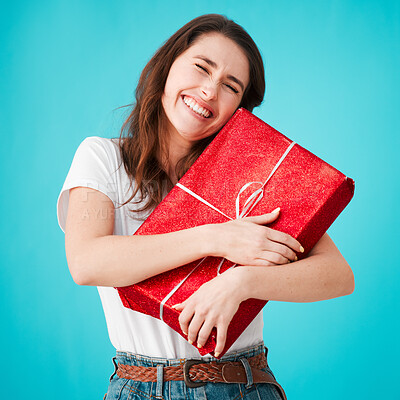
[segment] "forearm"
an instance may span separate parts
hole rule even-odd
[[[141,281],[150,277],[201,258],[209,253],[205,237],[208,233],[206,225],[198,227],[170,233],[157,235],[142,235],[124,236],[110,235],[94,238],[84,244],[76,260],[69,262],[71,273],[76,283],[83,285],[106,286],[127,286]]]
[[[344,259],[340,256],[335,256],[324,254],[317,254],[296,262],[280,266],[260,267],[245,266],[237,267],[231,271],[239,275],[239,281],[243,282],[243,299],[252,298],[267,300],[294,302],[310,302],[324,300],[346,295],[351,294],[354,289],[354,277],[350,268]]]

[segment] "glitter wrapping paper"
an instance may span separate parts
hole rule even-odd
[[[227,222],[229,218],[236,219],[236,198],[241,188],[248,182],[254,182],[239,196],[241,210],[247,198],[265,182],[273,169],[292,141],[248,111],[240,107],[179,182],[225,214],[220,213],[197,199],[178,186],[174,187],[134,234],[141,235],[162,234],[205,224]],[[354,194],[354,181],[296,143],[265,186],[262,198],[247,216],[265,214],[280,206],[280,217],[268,227],[290,234],[303,245],[305,252],[296,254],[299,259],[305,257],[349,202]],[[199,260],[163,273],[131,286],[117,288],[124,306],[158,318],[162,307],[163,321],[186,339],[178,323],[179,312],[170,307],[175,304],[183,302],[203,284],[216,276],[222,258],[207,257],[200,264]],[[219,358],[227,351],[266,304],[265,300],[249,299],[241,303],[229,326],[225,348]],[[213,354],[216,343],[216,329],[214,328],[207,342],[199,351],[201,355]],[[160,307],[162,301],[197,265],[198,267],[165,303]],[[225,259],[220,272],[224,272],[235,264]]]

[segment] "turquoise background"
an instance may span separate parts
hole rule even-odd
[[[117,136],[125,110],[113,110],[132,101],[138,77],[145,64],[160,45],[182,25],[198,15],[214,12],[225,14],[243,26],[259,45],[266,65],[267,92],[263,105],[254,111],[256,115],[356,180],[355,198],[328,231],[354,271],[357,288],[352,295],[327,301],[305,304],[270,302],[265,309],[264,340],[270,349],[269,362],[290,399],[351,399],[399,398],[398,374],[399,346],[399,245],[399,164],[398,160],[400,123],[400,7],[398,1],[205,1],[53,1],[0,2],[0,118],[1,140],[0,153],[2,194],[0,291],[1,323],[1,399],[101,399],[106,391],[114,350],[109,342],[103,313],[96,288],[75,285],[70,276],[65,257],[64,236],[56,222],[56,201],[76,149],[85,137],[95,135],[109,137]]]

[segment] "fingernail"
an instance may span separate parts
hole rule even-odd
[[[182,331],[184,332],[183,333],[187,336],[187,332]]]
[[[188,341],[192,346],[193,342],[193,341],[189,339],[188,338]]]
[[[202,348],[202,345],[200,344],[197,345],[198,348]]]
[[[280,207],[279,207],[275,209],[271,212],[274,213],[278,213],[280,211]]]
[[[220,354],[220,352],[215,352],[214,356],[215,356],[216,359]]]
[[[301,245],[300,247],[300,252],[303,253],[304,251],[304,249]]]
[[[296,254],[295,257],[295,261],[298,261],[298,258]]]

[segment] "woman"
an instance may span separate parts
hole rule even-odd
[[[106,399],[149,398],[248,398],[278,399],[284,396],[265,362],[261,312],[234,344],[218,362],[219,367],[218,378],[193,376],[195,369],[185,359],[201,359],[197,350],[191,343],[197,341],[199,348],[205,343],[213,327],[217,328],[216,357],[224,348],[227,328],[240,303],[247,298],[300,302],[316,301],[349,294],[354,290],[353,272],[326,233],[305,259],[298,262],[295,253],[302,250],[301,243],[288,235],[271,229],[265,226],[279,217],[279,208],[271,213],[218,224],[210,224],[167,234],[143,236],[132,236],[141,223],[185,172],[240,106],[251,111],[262,102],[265,87],[263,63],[257,47],[251,38],[240,26],[220,15],[212,14],[196,18],[177,31],[156,53],[143,70],[136,92],[136,103],[122,130],[120,140],[88,137],[79,146],[58,200],[58,215],[61,228],[65,230],[67,262],[72,276],[77,284],[98,286],[107,322],[110,338],[117,351],[118,366],[110,381]],[[184,302],[175,306],[180,312],[180,326],[187,337],[187,341],[162,322],[149,316],[124,308],[114,287],[126,286],[201,258],[208,255],[223,257],[240,265],[206,283]],[[238,382],[221,375],[221,368],[226,365],[241,377]],[[202,358],[201,368],[208,373],[212,370],[210,362],[217,360],[211,356]],[[177,375],[170,378],[171,371]]]

